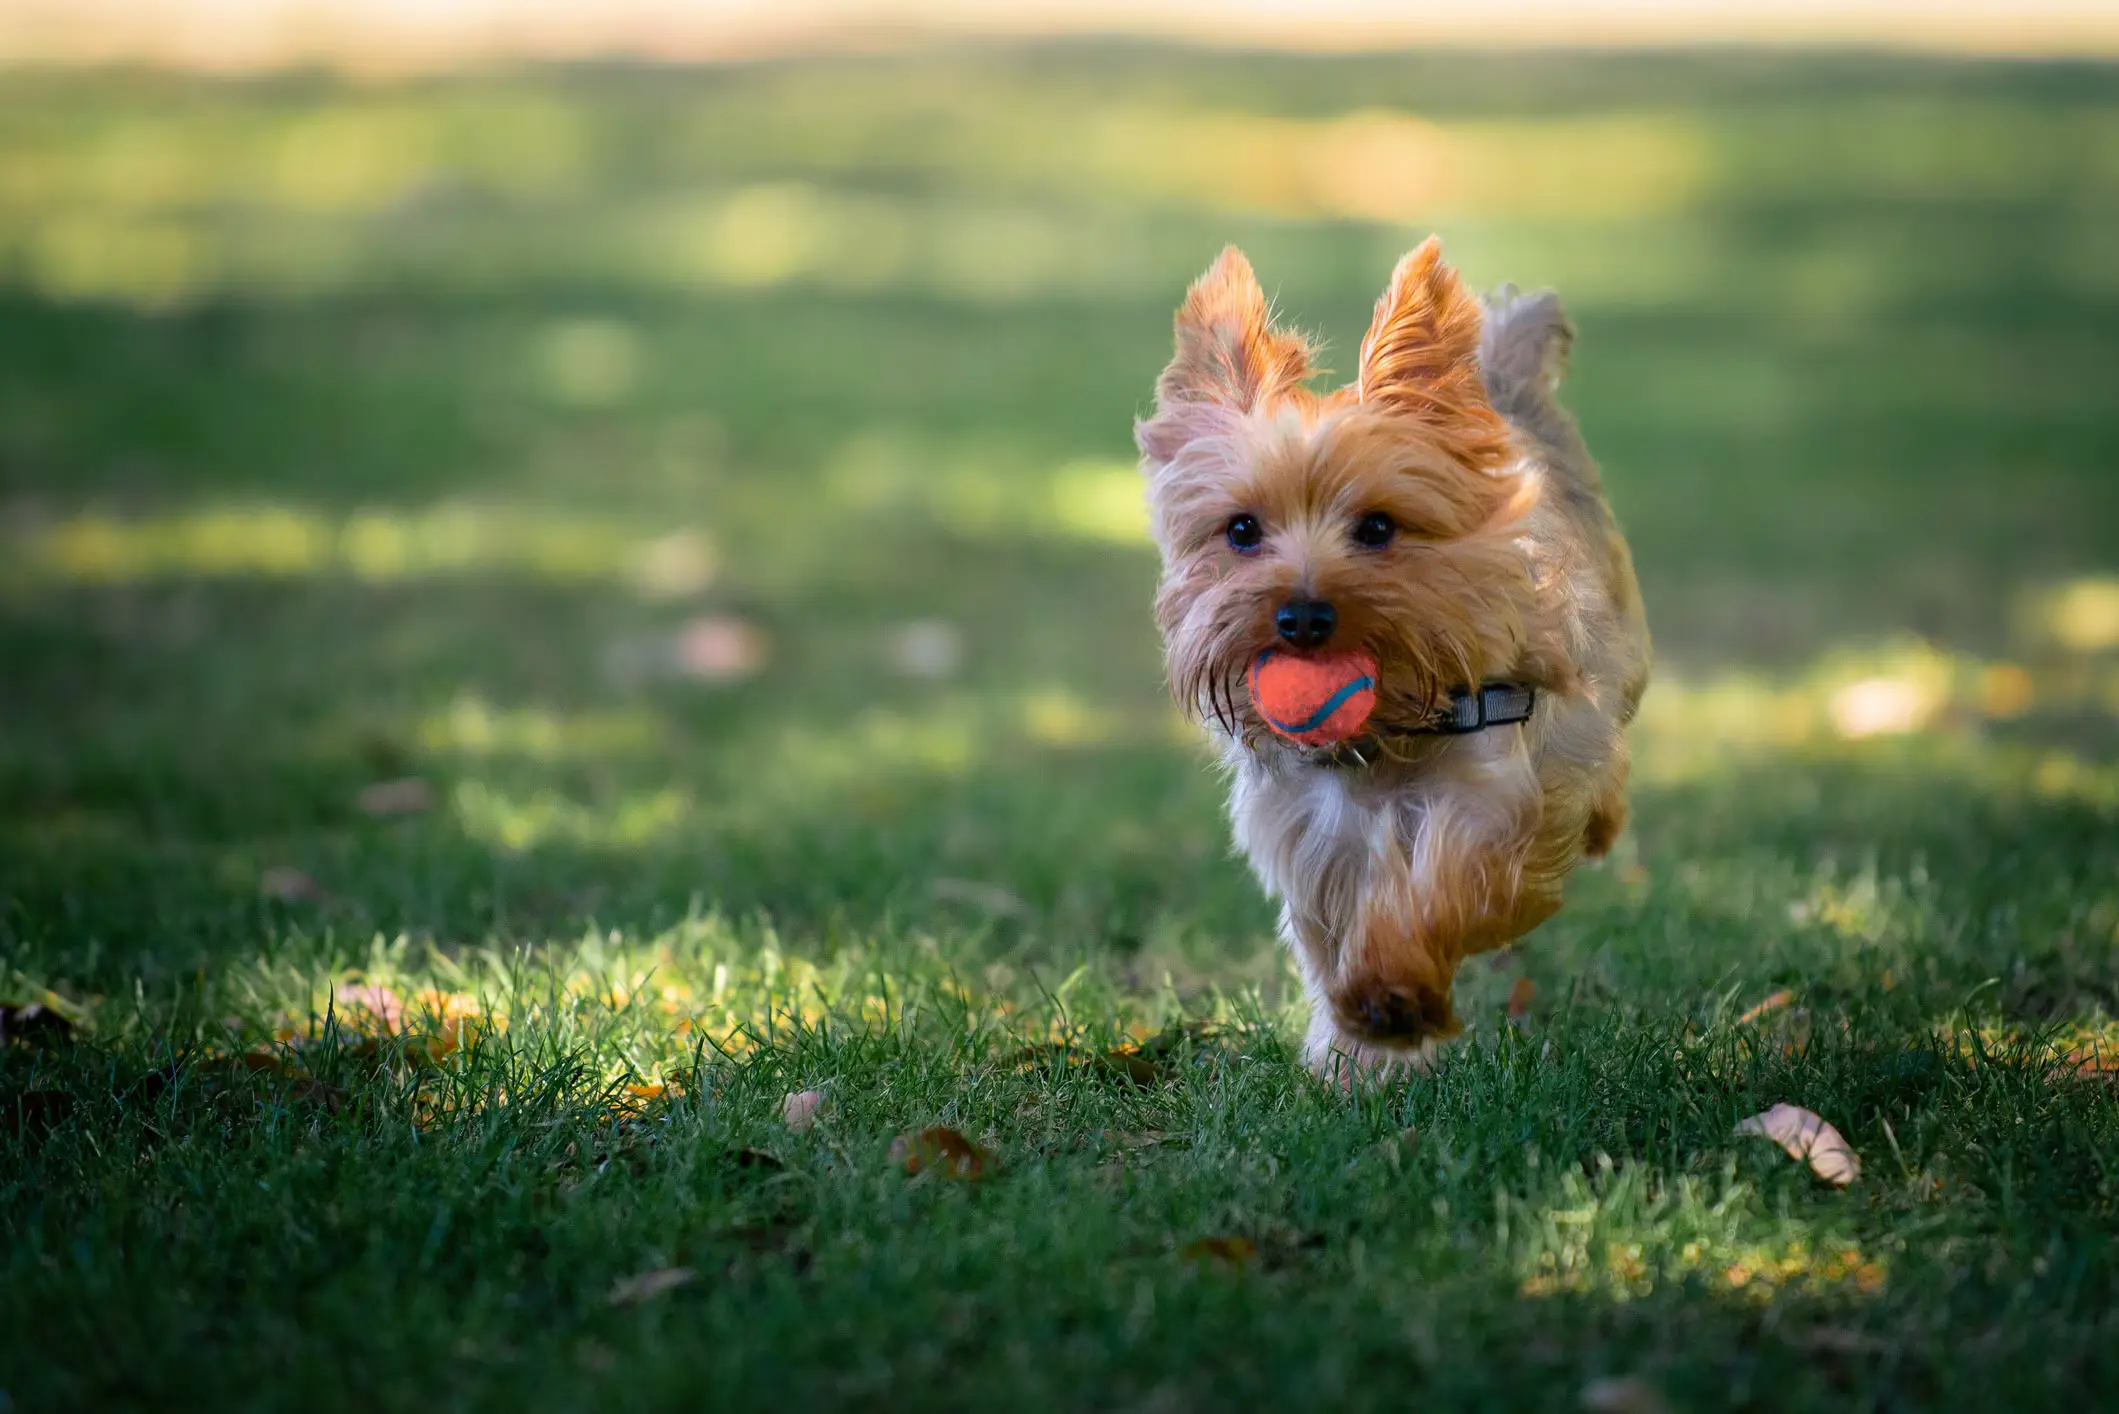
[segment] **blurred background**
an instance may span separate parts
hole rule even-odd
[[[2022,829],[2109,843],[2119,736],[2119,14],[2104,4],[972,4],[15,0],[0,15],[0,933],[18,967],[107,992],[181,977],[284,936],[534,942],[720,912],[817,950],[884,933],[982,957],[1105,958],[1139,981],[1278,982],[1267,909],[1226,854],[1216,783],[1163,695],[1132,441],[1187,281],[1235,240],[1293,320],[1324,335],[1342,372],[1394,257],[1434,230],[1473,283],[1558,287],[1581,329],[1568,389],[1633,542],[1661,656],[1642,731],[1638,843],[1554,929],[1589,958],[1653,889],[1738,924],[1762,878],[1779,928],[1831,877]]]

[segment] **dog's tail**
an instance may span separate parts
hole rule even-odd
[[[1542,446],[1549,470],[1582,491],[1595,492],[1600,479],[1572,417],[1557,401],[1557,390],[1565,374],[1575,332],[1555,292],[1518,293],[1513,286],[1504,286],[1486,298],[1481,353],[1482,372],[1490,404],[1521,434],[1526,434]]]
[[[1548,291],[1520,295],[1513,286],[1503,286],[1485,299],[1485,322],[1481,350],[1481,363],[1489,398],[1504,416],[1514,417],[1520,405],[1550,402],[1565,373],[1575,333],[1556,293]]]

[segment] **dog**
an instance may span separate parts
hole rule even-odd
[[[1470,294],[1433,237],[1398,262],[1361,343],[1354,382],[1327,393],[1312,389],[1314,346],[1276,323],[1247,259],[1231,245],[1190,289],[1175,318],[1175,355],[1157,380],[1154,412],[1135,427],[1161,573],[1154,611],[1177,704],[1210,729],[1231,782],[1229,808],[1236,843],[1280,911],[1279,932],[1297,960],[1313,1010],[1303,1055],[1313,1070],[1346,1084],[1430,1059],[1435,1044],[1459,1033],[1451,986],[1463,958],[1510,944],[1558,911],[1566,878],[1581,858],[1605,856],[1626,825],[1629,754],[1625,734],[1647,684],[1651,642],[1630,556],[1574,419],[1556,400],[1574,334],[1556,295]],[[1374,658],[1376,706],[1357,740],[1309,749],[1272,732],[1244,691],[1247,669],[1264,653],[1356,649]]]

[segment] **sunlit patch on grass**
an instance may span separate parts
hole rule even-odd
[[[33,583],[126,584],[175,577],[286,578],[344,574],[363,581],[386,582],[499,570],[559,581],[619,580],[658,597],[694,591],[714,573],[710,543],[693,533],[683,542],[600,515],[457,502],[419,510],[364,510],[345,515],[290,505],[231,504],[133,518],[92,512],[4,531],[13,562],[0,577],[25,577]]]
[[[1505,1199],[1497,1237],[1513,1254],[1523,1295],[1598,1294],[1622,1300],[1645,1298],[1661,1285],[1702,1281],[1764,1302],[1789,1293],[1875,1295],[1888,1282],[1888,1262],[1853,1242],[1828,1240],[1797,1221],[1767,1218],[1757,1192],[1732,1178],[1664,1177],[1638,1166],[1615,1167],[1604,1159],[1595,1177],[1572,1171],[1559,1175],[1555,1202],[1532,1208],[1518,1199]]]
[[[852,220],[813,186],[795,181],[749,185],[703,208],[692,217],[701,229],[678,228],[672,233],[681,244],[677,257],[704,278],[741,288],[774,286],[838,263],[840,257],[862,249],[872,258],[857,262],[857,273],[879,268],[886,276],[897,273],[887,254],[898,244],[887,213],[868,208],[869,221]],[[859,232],[853,239],[833,240],[834,231]]]
[[[2036,639],[2075,653],[2104,653],[2119,648],[2119,578],[2099,576],[2071,580],[2031,597],[2025,605],[2029,629]]]
[[[1122,729],[1122,722],[1115,714],[1062,687],[1051,686],[1026,693],[1022,699],[1022,727],[1030,740],[1040,744],[1058,746],[1083,746],[1111,741]]]
[[[1807,745],[1926,734],[1976,734],[1986,723],[2019,719],[2039,710],[2110,715],[2119,693],[2119,665],[2075,662],[2026,664],[1986,661],[1911,641],[1867,650],[1844,650],[1828,655],[1809,669],[1779,677],[1752,670],[1696,678],[1674,668],[1662,671],[1644,701],[1640,715],[1643,776],[1654,781],[1697,779],[1720,770],[1730,749],[1772,751]],[[2105,769],[2061,751],[2044,755],[2035,778],[2045,793],[2100,792]]]
[[[787,950],[768,926],[737,926],[709,914],[648,937],[603,931],[532,949],[443,951],[404,940],[376,940],[360,967],[322,972],[261,962],[220,981],[229,1045],[285,1049],[297,1065],[319,1048],[386,1040],[398,1043],[391,1059],[417,1067],[476,1063],[479,1050],[574,1056],[607,1082],[648,1081],[678,1090],[692,1083],[699,1064],[791,1045],[802,1033],[939,1035],[981,1041],[998,1058],[1026,1045],[1093,1048],[1141,1041],[1168,1024],[1167,1001],[1096,993],[1094,1026],[1071,1019],[1070,1005],[1086,1001],[1086,974],[1042,984],[995,964],[972,987],[930,954],[848,940],[828,958],[814,959]],[[1192,1030],[1229,1021],[1232,1003],[1220,998],[1188,1024]]]
[[[154,308],[180,304],[207,281],[212,254],[205,241],[184,222],[96,213],[77,213],[51,218],[37,227],[27,244],[26,265],[31,286],[57,300],[108,300]]]
[[[1047,493],[1055,522],[1078,537],[1121,544],[1146,544],[1149,540],[1149,525],[1139,468],[1130,462],[1083,461],[1065,464],[1052,477]]]
[[[466,835],[475,840],[519,852],[558,842],[603,850],[636,847],[666,837],[684,825],[696,809],[688,793],[675,787],[619,792],[600,803],[579,801],[547,787],[518,793],[480,781],[467,781],[455,788],[453,809]]]
[[[1833,730],[1844,739],[1913,733],[1927,727],[1950,699],[1953,664],[1934,656],[1917,654],[1891,671],[1860,678],[1833,689],[1827,704]]]
[[[1613,115],[1500,123],[1438,123],[1401,111],[1370,109],[1318,121],[1240,113],[1140,109],[1105,113],[1092,130],[1087,177],[1145,199],[1180,197],[1223,209],[1272,211],[1276,214],[1399,223],[1434,219],[1437,213],[1527,216],[1558,213],[1577,218],[1662,213],[1687,206],[1697,197],[1711,168],[1706,136],[1688,120],[1666,116]]]
[[[572,406],[603,407],[621,402],[632,392],[639,374],[640,355],[637,336],[628,324],[609,319],[576,319],[549,326],[537,344],[545,388],[555,400]]]
[[[651,753],[667,744],[668,727],[661,717],[642,708],[621,708],[567,715],[542,707],[500,707],[473,693],[459,696],[448,708],[425,717],[416,727],[417,740],[425,750],[476,757],[517,756],[540,761],[611,758]]]
[[[850,438],[827,461],[823,475],[832,500],[845,515],[891,510],[915,516],[970,536],[1005,534],[1146,546],[1150,539],[1139,469],[1132,462],[1081,458],[1053,467],[1036,465],[1016,446],[989,441],[938,442],[880,428]]]
[[[1924,868],[1916,867],[1911,878],[1882,877],[1871,864],[1843,879],[1835,869],[1816,879],[1805,894],[1788,905],[1789,920],[1799,926],[1825,928],[1852,942],[1877,945],[1895,932],[1904,940],[1915,925],[1908,913],[1925,909],[1932,915],[1935,899],[1920,897],[1927,883]]]

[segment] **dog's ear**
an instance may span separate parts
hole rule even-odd
[[[1231,244],[1190,289],[1175,319],[1176,354],[1157,382],[1158,401],[1164,408],[1176,402],[1213,402],[1247,412],[1297,386],[1311,374],[1310,349],[1301,335],[1273,328],[1267,301],[1244,254]]]
[[[1245,414],[1299,387],[1312,371],[1309,345],[1300,335],[1274,328],[1265,296],[1246,257],[1232,244],[1191,287],[1175,318],[1175,355],[1157,381],[1157,414],[1136,425],[1136,441],[1152,463],[1169,463],[1192,442],[1214,430],[1225,430],[1231,415]]]
[[[1462,462],[1475,467],[1497,466],[1508,459],[1508,430],[1487,399],[1479,364],[1483,309],[1452,268],[1442,260],[1440,239],[1431,237],[1398,263],[1361,344],[1357,391],[1361,403],[1417,420]]]

